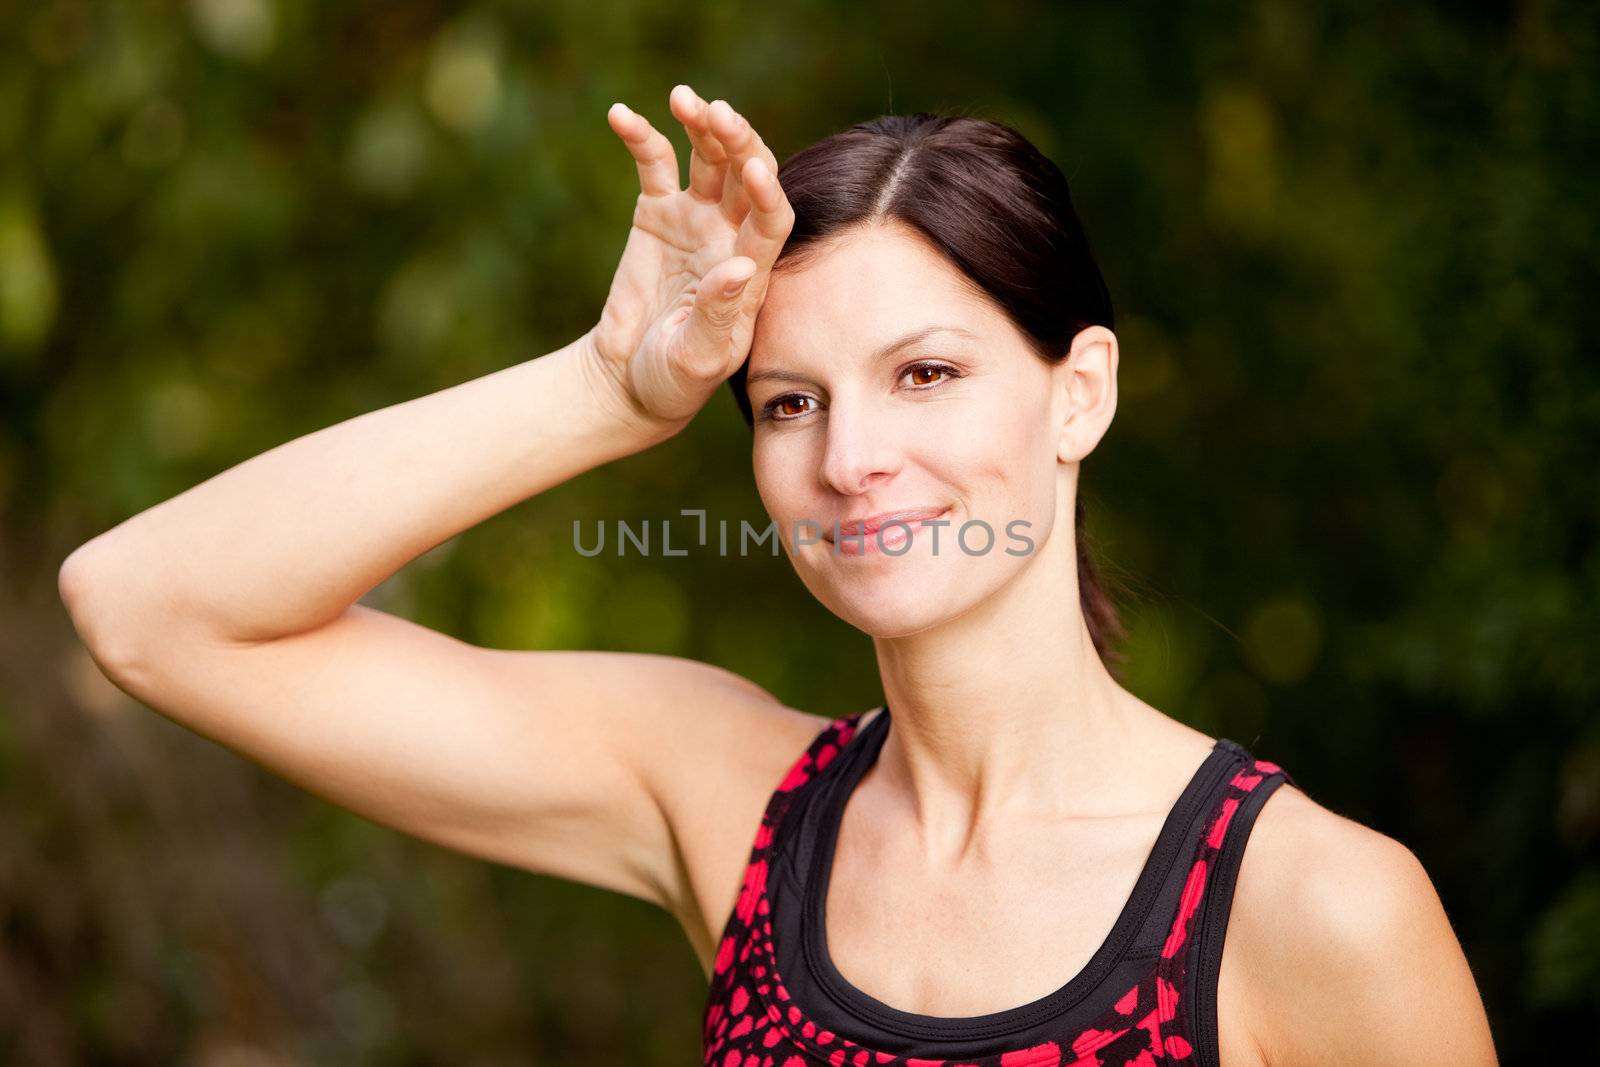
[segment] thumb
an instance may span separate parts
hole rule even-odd
[[[726,268],[726,274],[720,278],[721,294],[737,304],[737,299],[745,286],[755,273],[756,267],[754,260],[746,256],[733,256],[718,268]]]
[[[687,347],[699,370],[708,375],[720,373],[726,368],[729,353],[727,347],[730,336],[742,313],[743,297],[747,284],[756,272],[756,263],[750,257],[736,256],[720,264],[706,275],[697,291],[687,330]]]

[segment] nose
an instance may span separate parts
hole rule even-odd
[[[893,422],[860,403],[841,403],[837,401],[828,409],[825,448],[820,474],[824,485],[845,496],[861,495],[895,474],[900,468],[902,456]]]

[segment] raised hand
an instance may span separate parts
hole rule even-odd
[[[669,95],[670,110],[686,129],[692,146],[689,188],[679,188],[680,172],[672,143],[643,117],[619,102],[608,111],[608,122],[635,159],[641,186],[630,232],[599,321],[589,334],[589,354],[632,417],[668,435],[684,427],[748,354],[757,313],[765,297],[771,268],[792,228],[794,215],[777,179],[777,160],[748,122],[721,99],[706,103],[687,85],[679,84]]]

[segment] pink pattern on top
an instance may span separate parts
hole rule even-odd
[[[748,863],[740,896],[719,943],[703,1021],[703,1063],[711,1067],[880,1067],[1154,1067],[1158,1064],[1192,1064],[1196,1038],[1179,1004],[1189,995],[1187,946],[1193,919],[1205,893],[1206,880],[1235,810],[1264,778],[1281,770],[1276,764],[1258,760],[1232,778],[1221,801],[1205,814],[1202,830],[1189,857],[1190,866],[1176,914],[1160,952],[1137,983],[1113,992],[1093,1024],[1055,1040],[1023,1048],[997,1047],[983,1055],[955,1059],[911,1057],[875,1049],[818,1026],[791,999],[777,966],[766,884],[769,851],[777,828],[798,793],[855,735],[863,713],[833,720],[794,762],[769,801]]]

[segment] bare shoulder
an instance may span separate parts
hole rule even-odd
[[[787,706],[755,684],[715,667],[700,667],[723,683],[702,688],[707,697],[691,714],[676,718],[669,729],[642,742],[650,755],[640,763],[646,783],[671,828],[676,864],[673,898],[667,908],[680,923],[708,977],[723,922],[733,910],[766,804],[790,767],[833,719]]]
[[[1477,987],[1439,895],[1418,857],[1404,843],[1324,807],[1293,784],[1284,783],[1270,796],[1257,817],[1242,860],[1231,913],[1219,989],[1231,982],[1262,1061],[1270,1067],[1289,1067],[1336,1062],[1496,1065],[1488,1023]]]

